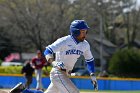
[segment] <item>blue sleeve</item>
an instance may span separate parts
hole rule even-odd
[[[44,52],[44,54],[45,56],[49,54],[53,54],[53,51],[51,49],[47,48],[46,49]]]
[[[94,59],[93,61],[87,62],[86,61],[87,65],[87,68],[89,72],[90,73],[94,73],[95,72],[94,65]]]

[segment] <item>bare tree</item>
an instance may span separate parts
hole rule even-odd
[[[68,4],[67,0],[64,1],[66,2],[59,2],[56,0],[53,1],[49,0],[6,0],[0,5],[2,8],[1,12],[3,15],[3,21],[8,22],[5,24],[9,24],[11,26],[9,33],[11,33],[12,34],[11,39],[12,37],[14,41],[17,46],[21,48],[19,49],[29,48],[34,50],[35,49],[33,48],[42,50],[45,46],[51,42],[57,37],[64,35],[66,31],[62,31],[65,30],[67,26],[66,26],[69,22],[68,16],[66,12],[67,12]]]
[[[139,13],[140,10],[138,10],[134,7],[136,6],[132,6],[135,8],[131,8],[133,7],[129,5],[128,10],[126,10],[123,14],[123,20],[126,26],[125,25],[126,29],[126,39],[128,46],[128,48],[130,48],[134,42],[138,34],[139,30],[139,25],[140,27],[139,21],[140,23],[139,15],[140,17],[140,11]]]
[[[118,28],[116,25],[116,20],[119,16],[124,14],[123,11],[125,8],[133,6],[135,4],[129,0],[87,0],[89,1],[81,0],[76,0],[73,2],[69,2],[69,0],[17,0],[5,0],[2,2],[0,2],[0,26],[5,28],[4,32],[8,34],[7,36],[12,40],[14,45],[16,45],[16,49],[18,49],[18,51],[24,51],[28,50],[33,51],[37,49],[44,50],[45,46],[51,43],[58,38],[67,34],[69,29],[70,22],[73,20],[78,19],[83,19],[87,21],[91,29],[89,29],[89,33],[92,34],[94,33],[99,34],[100,22],[100,17],[102,17],[104,36],[104,37],[108,38],[111,42],[116,43],[117,38],[119,38],[119,35],[115,33],[117,33],[116,28]],[[137,32],[140,26],[133,21],[138,20],[139,13],[133,9],[132,13],[129,18],[131,23],[130,25],[135,28],[130,32],[134,33],[132,35],[133,41],[136,36],[137,38]],[[121,30],[121,32],[124,32],[122,28],[123,23],[119,26],[119,30]],[[138,14],[133,17],[132,14]],[[129,20],[124,20],[127,21]]]
[[[136,33],[136,29],[138,26],[139,25],[132,21],[137,20],[138,20],[139,12],[134,8],[136,4],[136,0],[93,0],[93,6],[92,6],[97,14],[95,15],[99,15],[94,17],[98,17],[97,18],[99,22],[100,17],[102,17],[103,29],[104,33],[104,37],[106,38],[113,43],[116,44],[120,34],[122,34],[124,32],[124,28],[128,29],[127,30],[127,34],[124,34],[124,38],[127,38],[128,43],[132,40],[128,40],[131,38],[129,37],[133,37],[134,40],[134,37],[136,37],[134,34]],[[128,10],[130,9],[134,11],[129,12],[129,16],[127,13],[128,16],[125,15],[127,14],[123,11],[127,9]],[[120,22],[122,23],[119,23],[119,27],[116,23],[119,21],[117,20],[120,20],[123,19],[125,20]],[[116,29],[116,28],[120,30],[119,34],[116,33],[118,33]],[[128,23],[127,26],[127,27],[123,25],[125,24],[123,23]],[[132,31],[133,28],[135,28],[135,31]],[[120,16],[124,16],[125,17],[120,17]],[[133,33],[133,36],[132,35],[131,33]],[[123,30],[122,28],[123,26]]]

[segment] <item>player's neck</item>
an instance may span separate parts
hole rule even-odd
[[[77,44],[81,42],[75,37],[75,36],[71,35],[74,40],[76,43]]]

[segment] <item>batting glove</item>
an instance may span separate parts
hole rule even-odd
[[[98,89],[98,85],[95,74],[93,73],[90,74],[92,82],[94,89],[95,90],[97,91]]]

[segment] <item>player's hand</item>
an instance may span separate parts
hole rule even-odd
[[[98,85],[96,77],[94,73],[92,73],[90,74],[93,86],[95,91],[99,90],[98,89]]]
[[[59,69],[63,71],[66,71],[66,68],[63,62],[57,62],[57,64],[56,64]]]
[[[53,66],[58,68],[59,69],[63,71],[66,71],[66,68],[63,62],[53,62]]]
[[[31,67],[34,69],[37,67],[33,66]]]

